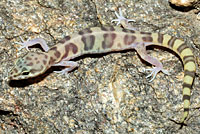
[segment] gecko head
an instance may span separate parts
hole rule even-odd
[[[26,79],[38,76],[39,75],[46,71],[48,68],[47,69],[48,59],[49,59],[47,55],[46,54],[41,52],[42,53],[34,52],[30,52],[24,56],[17,59],[14,66],[10,72],[9,79],[12,80],[19,80]]]

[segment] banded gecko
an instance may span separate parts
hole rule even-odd
[[[112,22],[117,22],[117,25],[120,24],[124,27],[123,28],[110,26],[87,28],[77,33],[64,37],[59,43],[49,49],[46,43],[43,38],[38,38],[20,43],[22,47],[28,49],[28,47],[37,44],[41,45],[45,52],[28,52],[24,57],[18,58],[13,68],[10,73],[10,80],[17,80],[26,79],[38,76],[43,73],[52,66],[65,66],[66,68],[59,72],[63,74],[73,70],[79,65],[75,62],[71,60],[79,56],[86,54],[90,54],[105,53],[115,51],[120,51],[130,49],[135,49],[142,59],[143,59],[154,66],[152,69],[147,69],[152,72],[146,77],[152,77],[151,81],[154,79],[158,72],[162,71],[163,73],[168,74],[167,70],[164,70],[161,62],[154,58],[148,55],[147,56],[146,47],[151,45],[155,45],[168,48],[172,50],[178,54],[183,62],[184,68],[183,92],[184,112],[181,121],[182,124],[188,116],[190,103],[191,89],[196,70],[194,56],[191,50],[183,41],[172,36],[165,34],[157,33],[141,32],[134,29],[128,22],[133,21],[133,20],[124,18],[122,12],[120,8],[119,13],[115,12],[117,19],[112,20]]]

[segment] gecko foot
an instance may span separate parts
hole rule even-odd
[[[40,45],[45,52],[49,50],[49,48],[45,40],[41,38],[36,38],[31,40],[29,39],[25,41],[20,37],[20,38],[22,42],[14,42],[20,45],[22,46],[17,50],[20,50],[24,48],[27,48],[25,49],[29,51],[29,48],[27,47],[33,46],[37,44],[41,44]]]
[[[66,68],[60,71],[52,71],[59,74],[60,75],[64,75],[68,74],[68,72],[72,69]]]
[[[158,72],[162,71],[164,74],[169,75],[169,72],[168,71],[163,69],[159,67],[154,67],[150,69],[145,69],[145,71],[151,71],[151,73],[145,77],[148,78],[152,76],[151,80],[148,81],[151,82],[155,79],[155,78]]]
[[[18,49],[19,51],[24,48],[26,48],[27,51],[30,51],[28,47],[29,47],[28,42],[31,40],[29,39],[25,41],[23,40],[21,36],[20,37],[21,42],[15,42],[15,43],[20,45],[20,48]]]
[[[66,68],[60,71],[55,71],[53,72],[58,73],[62,75],[67,74],[69,73],[67,72],[73,71],[71,70],[75,69],[78,65],[79,64],[73,61],[62,60],[61,62],[60,60],[60,62],[53,65],[54,66],[66,66]]]
[[[118,14],[115,10],[115,14],[117,17],[117,19],[114,19],[110,22],[117,22],[117,24],[118,26],[121,22],[122,24],[122,20],[123,21],[127,23],[130,22],[134,22],[136,21],[132,19],[128,19],[124,17],[122,12],[121,8],[119,8],[119,12]]]

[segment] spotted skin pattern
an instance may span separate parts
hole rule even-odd
[[[128,49],[134,49],[139,53],[140,57],[154,66],[154,68],[148,70],[152,71],[150,75],[146,76],[148,77],[152,76],[153,77],[150,81],[154,79],[157,73],[161,71],[166,74],[168,74],[166,70],[164,70],[161,62],[154,58],[148,55],[146,51],[146,46],[155,45],[165,47],[170,49],[177,53],[180,57],[183,63],[184,67],[183,93],[184,113],[180,123],[184,123],[189,113],[190,100],[192,84],[194,79],[196,69],[195,64],[194,56],[190,48],[181,40],[175,37],[165,34],[155,33],[141,32],[134,29],[128,22],[132,20],[130,20],[123,17],[121,9],[119,13],[115,13],[118,18],[114,20],[121,24],[124,28],[110,26],[108,27],[98,27],[88,28],[81,31],[77,33],[65,37],[56,45],[49,49],[42,39],[37,38],[27,42],[21,43],[25,47],[37,44],[39,42],[46,52],[30,52],[25,55],[17,60],[14,67],[10,73],[10,80],[17,80],[26,79],[38,76],[43,73],[52,66],[66,66],[66,68],[59,73],[66,73],[74,69],[79,64],[71,60],[82,55],[87,54],[107,53],[107,52],[127,50]]]

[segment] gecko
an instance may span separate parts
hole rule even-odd
[[[65,68],[57,73],[65,74],[73,70],[78,67],[78,63],[72,60],[75,58],[81,56],[85,54],[95,54],[126,50],[130,50],[134,49],[139,55],[142,59],[149,63],[154,67],[146,70],[152,72],[145,78],[151,77],[150,82],[154,80],[158,72],[162,72],[165,74],[169,74],[167,70],[163,69],[163,66],[161,62],[155,58],[147,54],[146,47],[151,45],[155,45],[163,47],[170,49],[180,56],[183,63],[184,69],[183,92],[183,105],[184,111],[180,123],[184,123],[187,118],[189,114],[190,99],[192,86],[195,75],[196,68],[195,63],[194,56],[192,50],[188,47],[184,41],[175,37],[166,34],[146,32],[139,31],[134,28],[129,22],[134,21],[134,20],[125,18],[122,13],[121,9],[119,9],[119,13],[115,12],[117,19],[112,20],[112,22],[117,22],[117,25],[121,24],[122,28],[115,26],[107,26],[87,28],[78,32],[65,37],[61,40],[55,45],[49,48],[45,40],[41,38],[36,38],[31,40],[23,41],[22,40],[21,47],[30,50],[27,48],[36,44],[40,44],[44,51],[42,52],[29,52],[25,55],[17,59],[13,68],[11,69],[9,77],[10,80],[19,80],[32,78],[40,75],[44,73],[52,66],[65,66]]]

